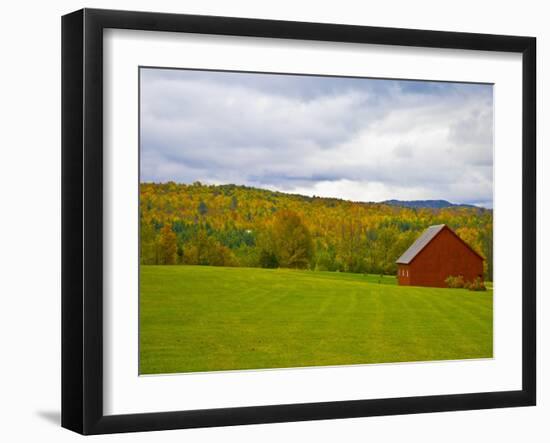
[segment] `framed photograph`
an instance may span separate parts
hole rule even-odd
[[[535,38],[221,17],[84,9],[62,17],[62,426],[83,434],[93,434],[536,405],[536,209]]]

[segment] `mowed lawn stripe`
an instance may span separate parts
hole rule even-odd
[[[306,271],[192,266],[142,266],[140,280],[140,374],[273,368],[492,357],[492,291],[479,293],[462,290],[396,286],[395,278],[352,274]]]

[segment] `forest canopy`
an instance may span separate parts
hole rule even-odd
[[[361,273],[396,274],[395,261],[429,225],[445,223],[485,258],[485,278],[492,281],[493,267],[493,211],[488,209],[456,206],[445,208],[416,208],[394,206],[382,203],[354,202],[332,198],[310,197],[236,185],[179,184],[169,183],[141,183],[140,188],[140,264],[180,264],[276,268],[276,267]]]

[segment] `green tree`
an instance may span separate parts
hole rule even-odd
[[[279,265],[279,263],[276,255],[275,252],[271,251],[267,249],[262,249],[260,252],[259,258],[258,259],[260,267],[265,268],[277,268]]]
[[[201,216],[205,216],[208,212],[208,208],[205,202],[201,200],[198,206],[198,211]]]
[[[374,271],[378,273],[393,274],[396,272],[396,266],[395,261],[397,258],[394,247],[397,239],[397,230],[393,227],[389,226],[378,229],[377,239],[374,244],[375,249],[375,253],[377,256],[378,268]]]

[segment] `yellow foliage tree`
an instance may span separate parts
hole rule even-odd
[[[273,238],[275,253],[279,266],[287,268],[307,268],[313,255],[313,244],[309,230],[295,212],[288,210],[282,210],[276,213],[272,226]]]
[[[177,237],[176,235],[167,223],[161,230],[160,235],[160,261],[159,259],[160,264],[168,265],[172,265],[176,263],[177,241]]]

